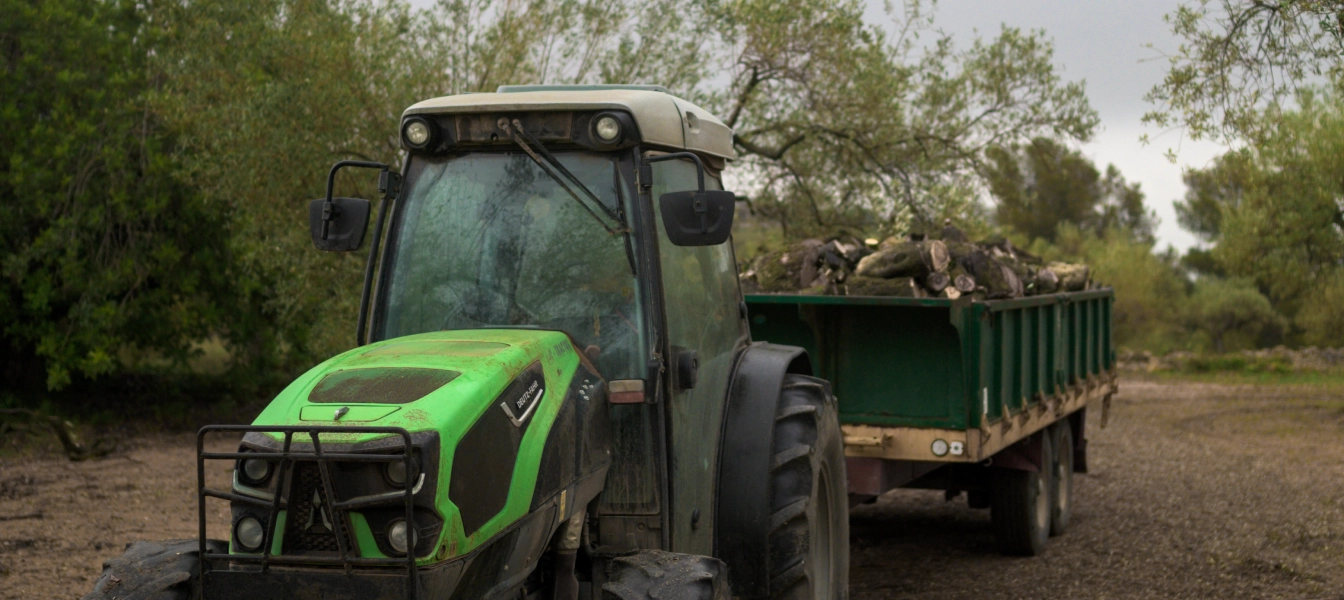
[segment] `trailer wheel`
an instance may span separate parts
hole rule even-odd
[[[1050,531],[1050,536],[1057,536],[1064,533],[1071,519],[1074,465],[1074,450],[1073,437],[1070,424],[1066,419],[1053,425],[1053,449],[1051,499],[1052,509]]]
[[[770,598],[774,600],[791,599],[841,600],[848,597],[848,501],[842,438],[835,401],[824,381],[809,376],[790,374],[784,380],[775,417],[771,466],[771,529],[769,538]]]
[[[716,558],[652,550],[645,550],[629,556],[617,558],[612,561],[609,581],[602,586],[602,600],[729,600],[730,596],[726,579],[726,568],[723,562]]]
[[[193,588],[193,581],[200,571],[198,554],[200,541],[193,539],[156,542],[136,542],[129,545],[123,554],[105,562],[103,572],[90,593],[84,596],[82,600],[190,600],[200,596]],[[206,549],[214,554],[227,552],[227,543],[209,539]]]
[[[1051,529],[1052,504],[1051,500],[1053,451],[1052,436],[1044,432],[1040,437],[1042,468],[1032,471],[1009,468],[993,468],[992,485],[991,520],[999,547],[1006,554],[1029,556],[1037,555],[1044,547]]]

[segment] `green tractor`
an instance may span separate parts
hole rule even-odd
[[[721,187],[721,172],[735,156],[731,130],[712,114],[655,86],[505,86],[496,93],[442,97],[407,108],[399,131],[407,157],[400,173],[378,163],[345,160],[332,168],[325,197],[309,205],[313,243],[325,251],[357,251],[375,214],[355,347],[297,378],[250,424],[204,427],[198,445],[199,539],[135,544],[110,561],[88,599],[389,600],[416,599],[842,599],[848,596],[848,511],[844,452],[835,399],[801,348],[752,341],[729,238],[736,198]],[[331,197],[332,182],[339,168],[378,169],[381,201]],[[229,541],[206,539],[207,503],[228,502],[231,513]],[[232,461],[232,485],[226,490],[204,485],[211,461]],[[204,439],[220,432],[242,436],[237,452],[208,452]]]

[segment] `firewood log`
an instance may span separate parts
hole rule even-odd
[[[923,242],[903,242],[867,256],[860,260],[855,272],[858,276],[888,278],[896,277],[922,277],[934,272],[945,271],[950,261],[950,256],[946,247],[942,242],[935,240],[927,240]]]
[[[1080,264],[1071,264],[1059,262],[1051,262],[1045,268],[1051,271],[1058,277],[1060,289],[1064,291],[1080,291],[1086,289],[1089,276],[1089,266]]]
[[[924,285],[927,289],[936,294],[942,291],[950,285],[951,279],[947,273],[939,271],[935,271],[924,278]]]
[[[909,277],[884,278],[856,275],[851,277],[841,286],[844,290],[845,295],[854,296],[882,296],[905,297],[920,297],[920,287],[913,278]]]

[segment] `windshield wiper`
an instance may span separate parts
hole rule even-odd
[[[521,122],[515,118],[511,124],[506,118],[501,118],[498,124],[524,151],[537,165],[555,181],[611,235],[622,234],[628,235],[631,230],[618,215],[605,205],[596,194],[574,175],[521,126]],[[616,226],[610,225],[600,216],[570,187],[570,183],[582,190]]]

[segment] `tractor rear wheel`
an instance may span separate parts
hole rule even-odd
[[[198,591],[193,589],[193,581],[200,571],[199,540],[192,539],[155,542],[135,542],[129,545],[124,553],[105,562],[103,573],[96,582],[93,591],[84,596],[82,600],[190,600],[200,597]],[[215,540],[207,540],[207,551],[214,553],[227,553],[227,543]]]
[[[848,597],[848,501],[842,436],[835,401],[824,381],[812,377],[790,374],[783,381],[775,418],[771,466],[769,558],[770,588],[768,597],[773,600],[792,599],[842,600]]]

